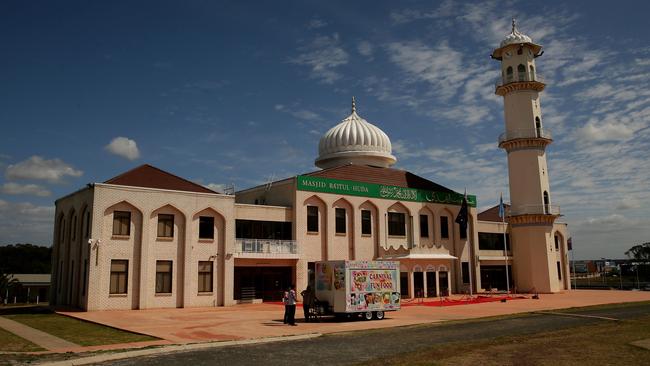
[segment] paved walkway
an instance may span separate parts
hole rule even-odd
[[[76,344],[25,325],[2,316],[0,316],[0,327],[37,345],[47,350],[57,350],[64,349],[79,348],[80,346]]]
[[[266,304],[250,304],[227,307],[204,308],[163,309],[75,312],[62,312],[62,314],[118,328],[149,335],[180,344],[200,342],[251,339],[320,333],[329,333],[382,328],[476,318],[595,305],[641,301],[650,301],[650,292],[631,291],[576,290],[555,294],[541,294],[539,300],[529,299],[512,300],[505,303],[497,302],[442,307],[422,306],[405,306],[400,311],[387,313],[383,321],[337,321],[329,319],[319,323],[305,323],[301,317],[301,310],[297,311],[298,319],[298,327],[290,327],[282,324],[283,310],[282,305]]]

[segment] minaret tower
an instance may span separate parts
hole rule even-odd
[[[514,281],[518,289],[523,291],[556,292],[562,290],[562,284],[556,273],[555,255],[551,252],[554,241],[552,232],[554,221],[559,215],[559,207],[551,205],[551,198],[545,149],[553,141],[550,132],[543,128],[539,94],[545,88],[545,84],[537,73],[535,66],[535,59],[543,54],[540,45],[533,43],[531,38],[519,32],[513,18],[512,30],[493,52],[491,57],[501,62],[501,79],[496,85],[496,94],[504,97],[505,132],[499,136],[499,147],[507,151],[511,208],[508,220],[511,227]]]

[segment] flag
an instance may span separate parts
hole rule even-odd
[[[502,193],[500,197],[499,210],[499,214],[498,212],[499,217],[504,218],[505,216],[505,209],[503,201],[502,195]]]
[[[467,232],[468,220],[468,216],[467,197],[466,192],[461,205],[461,208],[455,220],[455,222],[459,224],[460,228],[460,231],[465,233]]]
[[[570,252],[572,249],[572,238],[570,237],[567,241],[567,247]]]

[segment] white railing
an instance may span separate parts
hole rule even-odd
[[[540,82],[545,84],[545,78],[541,75],[537,74],[531,75],[528,73],[520,75],[516,73],[510,76],[500,77],[495,81],[495,88],[496,88],[512,83],[533,81]]]
[[[561,215],[560,205],[543,204],[541,205],[522,205],[510,208],[510,215],[513,216],[529,214],[538,214]]]
[[[236,238],[235,253],[247,253],[270,254],[298,254],[298,246],[296,240],[285,240],[263,239],[248,239]]]
[[[525,138],[542,138],[552,140],[552,134],[550,130],[545,128],[534,128],[530,129],[521,129],[509,130],[499,135],[499,144],[511,140]]]

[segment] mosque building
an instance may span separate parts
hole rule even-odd
[[[558,223],[559,208],[551,203],[545,148],[553,141],[550,132],[543,128],[539,95],[545,85],[535,71],[535,58],[542,55],[541,47],[517,30],[513,21],[512,31],[492,53],[492,58],[501,62],[502,75],[495,92],[504,98],[505,130],[497,142],[507,152],[511,203],[501,218],[498,205],[479,214],[475,196],[459,193],[409,172],[391,167],[396,163],[389,137],[378,127],[363,119],[357,112],[353,98],[351,114],[321,136],[315,165],[321,169],[229,194],[219,193],[149,165],[142,165],[102,183],[93,183],[56,201],[51,304],[72,306],[87,310],[226,306],[243,302],[278,301],[284,288],[293,284],[301,290],[314,280],[315,262],[325,260],[397,260],[400,264],[400,284],[403,298],[432,297],[497,290],[552,293],[570,289],[566,224]],[[468,229],[464,232],[456,222],[464,197],[468,203]]]

